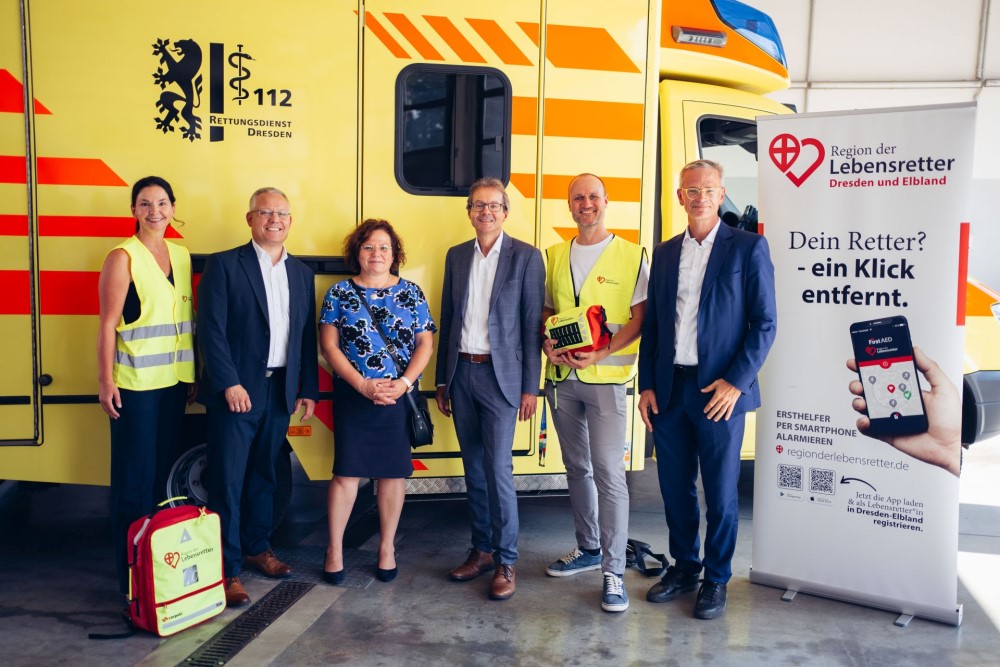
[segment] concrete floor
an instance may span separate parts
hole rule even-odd
[[[893,626],[894,613],[799,594],[791,603],[781,602],[781,590],[749,584],[752,482],[745,477],[741,497],[741,528],[727,613],[718,621],[692,619],[693,595],[665,605],[648,604],[643,598],[652,581],[629,569],[625,579],[632,607],[619,615],[600,611],[601,577],[596,571],[558,580],[544,575],[545,564],[574,547],[571,517],[566,497],[527,498],[521,501],[521,536],[517,594],[507,602],[488,601],[489,577],[462,584],[450,582],[445,573],[464,558],[468,537],[463,501],[407,502],[398,543],[399,579],[388,584],[373,580],[376,538],[367,539],[372,516],[363,514],[352,534],[365,540],[351,548],[347,587],[329,587],[317,580],[325,542],[325,484],[297,484],[292,512],[276,539],[277,552],[298,567],[294,579],[318,584],[231,660],[232,665],[802,665],[998,665],[1000,656],[1000,438],[974,447],[967,456],[962,480],[958,598],[964,605],[964,622],[957,628],[916,618],[906,629]],[[244,611],[231,609],[206,624],[165,640],[144,634],[117,641],[89,641],[88,632],[119,632],[119,607],[109,555],[106,488],[74,487],[11,490],[0,502],[0,665],[176,665]],[[649,469],[629,476],[632,501],[630,534],[663,551],[667,545],[661,502],[651,461]],[[253,574],[243,580],[256,601],[276,584]]]

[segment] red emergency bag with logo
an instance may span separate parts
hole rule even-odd
[[[169,636],[220,614],[226,607],[223,567],[220,520],[218,515],[204,507],[189,505],[162,507],[175,499],[170,499],[149,515],[132,522],[128,532],[128,563],[130,573],[128,619],[133,626],[161,636]]]

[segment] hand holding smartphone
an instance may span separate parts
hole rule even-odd
[[[917,368],[913,358],[913,349],[908,322],[902,315],[887,318],[857,322],[851,325],[850,332],[859,379],[862,385],[870,426],[867,432],[871,435],[907,435],[927,432],[928,421],[919,382]]]

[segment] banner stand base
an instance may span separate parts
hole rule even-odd
[[[756,570],[751,567],[748,578],[753,583],[784,589],[782,601],[791,601],[798,592],[845,602],[867,606],[900,614],[894,624],[900,627],[906,627],[915,616],[955,626],[960,626],[963,614],[963,606],[959,604],[949,608],[942,608],[898,600],[882,596],[874,595],[821,584]]]

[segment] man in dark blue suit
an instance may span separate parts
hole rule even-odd
[[[501,180],[484,177],[471,186],[466,208],[477,238],[450,248],[447,254],[441,306],[440,335],[436,372],[438,409],[446,416],[453,414],[465,472],[473,544],[464,563],[450,571],[451,580],[468,581],[494,569],[489,596],[498,601],[514,595],[519,525],[516,495],[513,480],[512,449],[516,420],[528,421],[536,410],[541,366],[541,328],[545,273],[540,250],[505,234],[501,229],[511,205]]]
[[[688,215],[688,230],[657,246],[653,253],[646,311],[639,354],[640,415],[654,437],[660,486],[664,501],[670,552],[675,562],[646,595],[650,602],[666,602],[698,588],[699,575],[705,569],[694,611],[695,618],[712,619],[724,613],[737,533],[740,454],[746,412],[761,405],[757,376],[776,334],[774,272],[765,238],[723,225],[717,213],[725,195],[720,164],[700,159],[683,167],[676,196]],[[703,559],[699,539],[700,512],[696,484],[699,466],[706,498],[707,529]]]
[[[275,188],[261,188],[252,195],[246,219],[252,233],[251,243],[210,256],[199,285],[198,338],[204,363],[199,399],[206,405],[208,417],[208,444],[209,508],[221,515],[227,605],[236,607],[251,601],[239,579],[243,560],[269,577],[287,577],[292,570],[275,557],[269,542],[273,525],[273,496],[276,485],[275,461],[285,440],[291,414],[303,409],[302,421],[312,417],[318,392],[314,272],[283,248],[292,222],[287,196]]]

